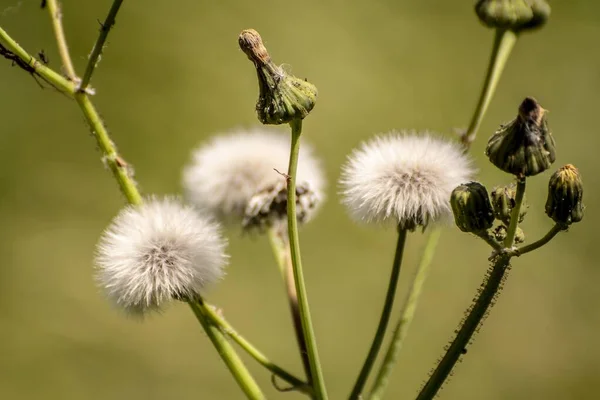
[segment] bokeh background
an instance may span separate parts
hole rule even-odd
[[[323,160],[330,183],[329,198],[318,218],[301,232],[306,277],[321,357],[332,400],[345,398],[364,359],[380,313],[393,254],[395,230],[352,224],[339,202],[336,186],[340,166],[351,149],[371,135],[397,128],[431,129],[452,136],[453,128],[466,126],[475,104],[491,48],[493,32],[480,25],[473,12],[473,1],[400,0],[359,2],[306,0],[301,3],[181,0],[176,2],[125,2],[93,80],[96,103],[124,157],[133,165],[144,194],[181,193],[181,171],[194,147],[212,135],[234,128],[256,126],[257,85],[253,68],[236,44],[239,31],[252,27],[261,32],[275,61],[290,64],[293,72],[314,82],[320,91],[317,106],[305,123],[305,140],[312,143]],[[100,233],[124,204],[75,103],[50,88],[42,90],[28,74],[0,59],[0,399],[242,399],[241,394],[188,308],[178,303],[141,323],[127,318],[108,303],[93,282],[92,254]],[[600,320],[597,258],[599,133],[597,120],[600,88],[600,5],[593,0],[555,0],[550,24],[538,32],[521,35],[472,151],[484,183],[489,187],[512,180],[487,162],[483,152],[486,140],[499,124],[512,118],[522,98],[534,95],[549,112],[549,121],[558,145],[557,166],[576,163],[585,178],[586,219],[541,250],[516,261],[504,291],[468,354],[440,395],[444,399],[597,399],[600,391]],[[449,226],[443,235],[429,281],[388,392],[390,399],[413,399],[443,350],[486,272],[487,245]],[[282,283],[264,237],[242,237],[239,227],[228,227],[231,261],[227,278],[210,293],[210,301],[221,306],[230,322],[277,362],[301,373]],[[56,70],[60,64],[46,12],[40,10],[40,1],[0,0],[0,24],[33,55],[43,48]],[[81,72],[111,2],[64,0],[64,23],[76,69]],[[524,227],[528,239],[539,238],[553,225],[543,212],[549,171],[530,180],[527,195],[531,206]],[[424,243],[422,234],[410,235],[398,299],[402,300]],[[299,394],[275,392],[267,373],[249,359],[247,363],[270,398],[301,399]]]

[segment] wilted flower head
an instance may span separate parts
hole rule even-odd
[[[408,229],[450,216],[450,195],[453,189],[462,183],[472,180],[473,169],[469,160],[459,145],[428,134],[404,133],[392,132],[369,140],[353,151],[343,169],[341,181],[343,201],[348,207],[353,217],[359,220],[381,222],[390,220]]]
[[[200,294],[205,287],[217,281],[222,277],[227,258],[224,252],[226,243],[220,234],[218,225],[197,213],[194,208],[184,205],[174,198],[156,199],[152,198],[140,206],[126,206],[112,222],[100,239],[95,260],[98,281],[114,302],[131,314],[143,314],[148,311],[157,309],[167,300],[190,298]]]
[[[206,209],[222,217],[227,217],[243,221],[245,226],[260,226],[278,218],[286,218],[286,177],[282,174],[287,171],[290,151],[290,135],[269,131],[261,127],[249,130],[239,130],[215,137],[194,151],[191,163],[184,169],[183,184],[187,195],[191,202],[202,209]],[[323,190],[325,182],[319,161],[313,156],[311,147],[304,143],[301,148],[299,158],[297,180],[298,219],[302,222],[308,221],[324,198]]]

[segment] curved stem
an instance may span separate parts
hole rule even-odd
[[[399,228],[398,232],[398,236],[393,264],[385,300],[377,329],[367,356],[350,395],[348,399],[355,400],[360,399],[364,387],[380,349],[389,321],[395,297],[400,272],[407,233],[406,229]]]
[[[461,355],[466,353],[466,349],[475,331],[480,324],[495,296],[498,290],[509,265],[509,257],[498,257],[491,271],[484,281],[485,285],[461,327],[458,333],[443,357],[418,396],[416,400],[432,400],[448,376]]]
[[[310,393],[310,389],[305,382],[291,374],[281,367],[271,361],[240,334],[211,306],[203,302],[199,302],[198,305],[201,309],[203,314],[215,325],[219,327],[227,335],[260,364],[273,373],[289,383],[296,389],[306,393]]]
[[[271,226],[267,232],[272,249],[276,259],[285,284],[291,314],[293,322],[296,339],[298,345],[303,366],[309,385],[312,381],[311,377],[310,362],[308,355],[306,340],[302,328],[302,324],[299,310],[298,301],[290,254],[289,244],[289,240],[286,233]]]
[[[287,182],[287,205],[288,233],[290,240],[290,250],[296,289],[298,297],[299,312],[302,324],[302,328],[307,344],[307,348],[313,387],[316,400],[327,400],[327,394],[318,355],[315,337],[312,325],[301,261],[299,239],[297,226],[296,205],[296,182],[297,166],[299,153],[300,139],[302,128],[302,120],[295,120],[290,123],[291,127],[291,146]]]
[[[494,43],[491,56],[483,86],[476,108],[466,133],[461,138],[463,144],[467,150],[475,139],[479,128],[490,103],[501,76],[503,70],[508,60],[510,54],[518,38],[517,34],[509,30],[496,29]]]
[[[255,400],[266,399],[259,387],[231,345],[224,336],[218,326],[210,322],[207,316],[204,312],[205,308],[191,301],[188,304],[210,339],[241,389],[246,395],[248,399]]]
[[[47,0],[47,7],[51,18],[59,52],[65,71],[64,71],[68,79],[74,82],[77,80],[72,61],[70,56],[66,40],[62,23],[62,12],[58,4],[57,0]]]
[[[430,233],[407,298],[402,309],[400,318],[394,330],[393,337],[384,359],[377,375],[369,398],[373,400],[382,398],[392,372],[393,368],[396,363],[409,327],[413,319],[422,290],[441,234],[441,227],[436,227]]]
[[[503,246],[496,241],[487,231],[484,231],[480,232],[476,232],[475,235],[476,235],[482,239],[488,244],[496,251],[499,251],[503,249]]]
[[[522,247],[515,250],[514,253],[515,256],[520,256],[537,249],[545,245],[552,239],[560,232],[566,229],[565,225],[558,223],[556,223],[546,235],[537,241],[528,245]]]
[[[512,211],[510,223],[507,230],[507,235],[504,242],[504,247],[508,249],[512,248],[514,241],[515,236],[518,225],[519,216],[526,188],[526,177],[518,177],[517,180],[517,185],[515,199],[515,205]]]
[[[100,34],[95,43],[91,53],[80,85],[79,90],[85,90],[89,83],[92,75],[102,51],[109,32],[112,27],[115,23],[115,18],[123,1],[124,0],[114,0],[105,21],[101,26]]]

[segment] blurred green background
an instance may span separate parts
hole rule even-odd
[[[181,170],[193,148],[209,136],[235,127],[256,126],[257,85],[253,68],[236,44],[239,31],[252,27],[261,32],[276,63],[291,64],[292,72],[315,83],[320,91],[317,106],[305,123],[305,140],[313,143],[323,160],[330,181],[329,198],[319,217],[301,232],[305,270],[321,357],[332,400],[346,397],[371,341],[383,300],[395,243],[395,230],[353,225],[339,204],[336,186],[340,165],[353,147],[374,134],[396,128],[432,129],[451,136],[453,128],[466,126],[477,98],[494,33],[480,25],[473,12],[474,1],[305,1],[300,3],[184,0],[175,2],[125,2],[93,80],[96,103],[124,157],[134,166],[143,193],[180,193]],[[92,253],[101,232],[124,203],[110,174],[104,168],[77,105],[49,87],[42,91],[30,76],[0,59],[0,374],[1,399],[241,399],[241,394],[189,310],[179,303],[141,323],[114,310],[93,283]],[[534,95],[547,110],[558,147],[557,166],[574,162],[584,175],[587,210],[585,220],[541,250],[516,261],[504,291],[466,357],[442,392],[442,399],[597,399],[600,388],[600,318],[595,227],[598,223],[598,98],[600,91],[600,4],[591,0],[555,0],[550,23],[541,31],[521,36],[472,151],[487,187],[509,182],[511,178],[491,166],[482,154],[487,138],[499,124],[512,118],[524,96]],[[483,243],[449,226],[444,233],[426,289],[390,387],[388,399],[413,399],[446,345],[486,271],[489,250]],[[272,358],[297,373],[301,371],[282,285],[265,237],[242,237],[239,227],[229,227],[231,263],[226,280],[209,294],[210,300],[223,308],[228,320]],[[33,54],[44,48],[53,68],[60,66],[47,13],[40,10],[39,1],[0,0],[0,25]],[[64,23],[75,65],[80,75],[111,1],[64,1]],[[528,239],[540,238],[552,225],[543,212],[549,171],[530,180],[527,195],[531,206],[524,227]],[[409,238],[399,298],[401,302],[425,240],[417,233]],[[279,394],[271,387],[268,374],[249,359],[248,364],[270,398],[302,399],[297,393]]]

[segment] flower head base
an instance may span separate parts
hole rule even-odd
[[[450,201],[456,224],[461,231],[474,233],[483,232],[492,227],[494,220],[494,216],[488,193],[485,187],[478,182],[469,182],[456,187],[452,192]]]
[[[258,32],[252,29],[242,31],[239,37],[239,45],[253,63],[256,69],[259,83],[259,98],[257,102],[256,109],[260,122],[264,124],[285,124],[297,119],[304,119],[314,107],[317,95],[317,90],[315,86],[307,81],[288,74],[281,67],[274,65]]]
[[[519,114],[514,120],[503,126],[489,139],[486,149],[486,154],[492,163],[500,169],[519,177],[536,175],[548,169],[556,159],[554,139],[548,127],[545,111],[534,98],[526,98],[519,107]]]
[[[98,281],[115,303],[131,314],[140,315],[152,310],[157,310],[170,299],[184,299],[196,297],[209,285],[219,280],[223,275],[223,268],[228,258],[224,253],[226,242],[221,236],[217,225],[199,214],[191,207],[183,205],[177,199],[167,198],[160,200],[152,198],[139,207],[127,206],[112,222],[100,239],[95,260]]]
[[[582,200],[583,194],[583,186],[581,177],[578,170],[573,165],[569,164],[561,168],[551,176],[549,183],[548,196],[545,208],[546,214],[556,222],[567,225],[581,221],[583,217],[584,207]]]
[[[343,201],[349,209],[352,216],[357,220],[378,222],[393,221],[402,228],[413,229],[418,225],[424,226],[441,218],[450,217],[450,195],[453,189],[460,184],[471,179],[473,172],[470,161],[458,145],[428,134],[402,133],[392,132],[385,135],[376,137],[363,144],[352,152],[344,166],[341,181]]]
[[[274,133],[261,128],[249,130],[242,130],[219,136],[202,145],[194,152],[192,161],[184,170],[183,184],[188,198],[195,205],[220,217],[243,222],[247,228],[267,225],[276,218],[285,218],[286,177],[277,171],[287,171],[289,159],[290,135]],[[298,213],[299,222],[307,222],[322,203],[324,196],[325,179],[320,163],[314,156],[310,145],[304,144],[300,151],[297,180],[299,208]]]
[[[550,15],[551,9],[545,0],[479,0],[474,9],[482,23],[491,28],[506,29],[518,32],[534,29],[543,26],[547,21]]]

